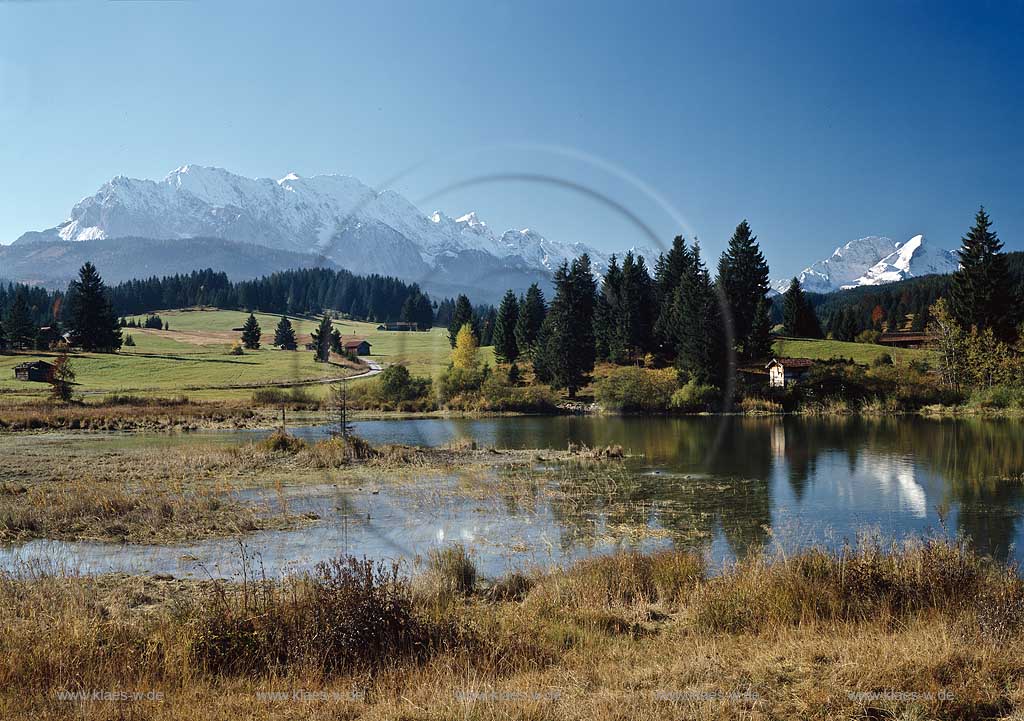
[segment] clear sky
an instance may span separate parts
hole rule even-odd
[[[681,229],[698,235],[708,255],[717,256],[737,222],[746,216],[758,234],[775,278],[792,274],[847,240],[875,233],[903,240],[921,231],[935,244],[953,248],[983,202],[1009,249],[1024,249],[1024,49],[1024,4],[1017,2],[663,2],[401,2],[261,3],[199,2],[0,2],[0,243],[63,221],[73,204],[116,174],[159,179],[183,163],[214,165],[254,177],[343,172],[376,186],[388,182],[427,212],[437,208],[454,215],[474,209],[497,230],[528,226],[554,239],[579,240],[610,250],[648,242],[636,226],[586,192],[512,179],[444,189],[482,176],[536,174],[557,178],[611,199],[645,221],[666,242]]]

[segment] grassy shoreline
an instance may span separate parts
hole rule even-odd
[[[113,576],[88,578],[52,576],[30,569],[0,577],[0,716],[7,718],[260,718],[547,719],[916,718],[974,719],[1011,717],[1024,703],[1024,664],[1017,653],[1024,624],[1024,588],[1016,570],[979,557],[962,544],[925,540],[893,548],[872,544],[835,553],[813,550],[789,557],[752,556],[718,576],[709,576],[700,557],[677,551],[598,557],[561,570],[480,581],[462,549],[450,547],[431,556],[427,572],[412,578],[403,570],[345,558],[302,577],[274,580],[251,574],[240,583],[193,582],[163,577]],[[139,692],[151,697],[112,701],[60,696],[99,690]]]

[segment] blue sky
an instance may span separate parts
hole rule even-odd
[[[344,2],[319,4],[202,2],[0,3],[0,243],[63,220],[73,204],[116,174],[159,179],[183,163],[217,165],[255,178],[340,171],[376,186],[388,181],[424,209],[458,214],[474,209],[496,229],[529,226],[552,238],[583,241],[609,250],[648,242],[633,223],[589,195],[551,185],[513,181],[473,184],[451,192],[438,191],[480,176],[539,173],[593,190],[641,217],[666,242],[681,229],[698,235],[708,255],[717,256],[737,222],[748,217],[778,278],[792,274],[849,239],[878,233],[902,240],[922,231],[936,244],[954,248],[980,202],[987,206],[1008,249],[1024,249],[1024,141],[1024,54],[1018,42],[1024,22],[1022,3],[846,2],[782,3],[516,2]]]

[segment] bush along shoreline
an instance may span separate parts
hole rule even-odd
[[[1024,707],[1019,649],[1024,631],[1024,585],[1016,570],[979,556],[965,543],[927,538],[889,547],[874,540],[834,551],[812,549],[786,556],[759,552],[713,575],[700,555],[682,550],[600,556],[547,572],[512,571],[497,579],[480,578],[471,553],[459,545],[438,548],[416,569],[342,555],[307,572],[278,579],[262,576],[258,559],[242,554],[242,575],[233,582],[119,575],[91,577],[49,573],[36,567],[0,574],[0,715],[6,718],[59,718],[69,713],[66,697],[84,689],[142,689],[160,694],[160,705],[144,696],[117,704],[118,717],[192,719],[200,706],[204,717],[293,717],[298,708],[287,702],[295,688],[317,695],[316,712],[336,717],[433,719],[515,717],[574,719],[650,718],[807,717],[806,698],[814,698],[815,718],[987,718],[1011,716]],[[109,703],[76,699],[76,718],[110,719]],[[267,702],[266,691],[284,691],[282,703]]]

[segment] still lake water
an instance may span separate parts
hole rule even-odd
[[[633,456],[610,477],[606,465],[569,474],[554,472],[541,488],[524,493],[521,482],[514,493],[499,471],[468,482],[464,477],[425,475],[366,488],[330,483],[288,489],[283,496],[270,491],[247,491],[245,497],[279,509],[284,502],[291,513],[315,512],[321,520],[301,530],[255,533],[243,539],[249,553],[258,554],[268,574],[300,570],[341,552],[407,561],[413,566],[433,548],[456,540],[470,547],[485,575],[494,575],[513,568],[546,566],[623,548],[649,550],[674,545],[696,548],[718,565],[759,547],[793,549],[811,545],[837,547],[867,531],[891,539],[924,534],[969,535],[981,551],[1005,560],[1019,560],[1024,536],[1024,423],[998,420],[931,420],[919,418],[841,419],[714,417],[653,418],[583,417],[388,420],[356,422],[355,431],[370,442],[431,446],[467,437],[483,447],[564,449],[570,441],[593,447],[619,443]],[[230,576],[238,570],[239,541],[219,538],[175,547],[38,541],[0,549],[0,567],[42,557],[85,572],[117,570],[195,576]],[[258,434],[234,431],[151,437],[156,443],[247,442]],[[291,430],[310,439],[327,435],[324,426]],[[96,443],[119,443],[118,437],[97,436]],[[133,444],[149,438],[133,435]]]

